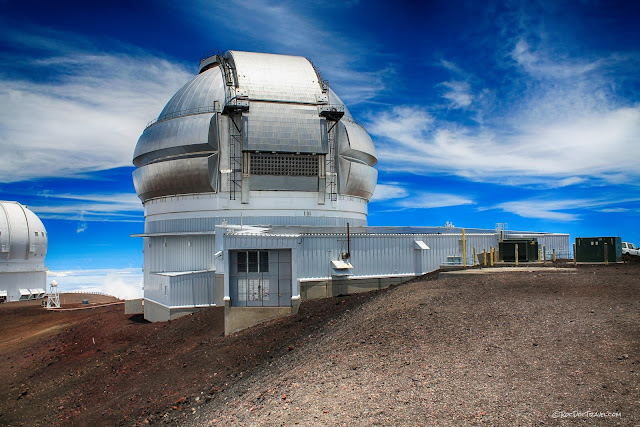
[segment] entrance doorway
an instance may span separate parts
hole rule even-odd
[[[230,252],[230,289],[231,305],[238,307],[266,307],[291,306],[292,283],[291,272],[291,250],[239,250]]]

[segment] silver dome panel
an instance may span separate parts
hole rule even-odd
[[[363,163],[369,166],[375,166],[377,162],[375,148],[371,139],[367,132],[361,125],[348,121],[342,121],[340,125],[339,152],[340,156],[350,159],[350,160]]]
[[[159,119],[165,116],[209,106],[213,108],[215,100],[222,104],[225,99],[225,88],[224,79],[220,67],[217,66],[203,72],[182,87],[170,100],[160,114]]]
[[[138,168],[133,173],[134,186],[139,197],[144,201],[151,198],[172,195],[209,192],[213,192],[217,182],[217,154],[213,160],[214,165],[210,165],[209,157],[199,157],[173,160],[149,164]],[[210,177],[209,169],[215,169],[215,173]]]
[[[139,197],[145,202],[152,198],[182,194],[219,193],[216,197],[241,204],[246,211],[252,209],[252,200],[265,191],[317,192],[317,206],[325,206],[325,200],[336,201],[339,194],[361,197],[368,200],[373,192],[377,176],[373,167],[377,161],[374,145],[363,127],[354,122],[341,100],[321,79],[309,60],[303,57],[230,51],[206,63],[201,72],[174,95],[154,123],[148,126],[138,140],[133,161],[138,168],[134,173],[134,184]],[[316,173],[311,176],[286,156],[312,156],[317,159]],[[327,115],[324,111],[332,107],[345,114]],[[262,159],[262,163],[251,166],[251,155],[257,160]],[[328,130],[334,123],[339,120],[330,137]],[[329,210],[337,207],[326,205]]]
[[[243,126],[245,130],[243,149],[249,151],[257,151],[299,153],[312,153],[323,154],[328,152],[327,133],[326,121],[319,117],[316,106],[252,102],[250,111],[243,115]]]
[[[317,98],[322,92],[318,77],[311,63],[305,57],[235,51],[229,51],[229,55],[235,66],[238,86],[248,92],[249,100],[261,100],[317,104]]]
[[[376,185],[378,173],[376,169],[367,165],[350,161],[341,157],[339,160],[340,194],[346,194],[361,197],[369,200],[372,196]]]
[[[215,114],[199,114],[158,122],[147,128],[140,137],[136,146],[133,163],[137,166],[142,166],[158,159],[166,157],[198,152],[218,151],[219,147],[219,139],[217,123],[217,118]]]

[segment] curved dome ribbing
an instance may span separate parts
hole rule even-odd
[[[7,201],[0,201],[0,262],[20,262],[18,263],[30,262],[41,264],[46,254],[48,241],[47,234],[44,226],[40,219],[29,209],[17,202]]]
[[[312,200],[317,200],[309,215],[338,217],[342,209],[366,222],[366,203],[372,195],[377,179],[375,147],[365,129],[354,121],[341,100],[321,79],[308,59],[294,56],[230,51],[221,56],[212,56],[203,61],[201,72],[176,92],[153,123],[144,130],[135,148],[133,163],[137,167],[133,175],[136,192],[144,203],[161,198],[204,194],[216,202],[211,204],[211,212],[221,211],[227,217],[229,210],[241,210],[245,218],[270,206],[277,212],[286,191],[295,201],[305,199],[305,210]],[[153,211],[164,212],[156,200]]]

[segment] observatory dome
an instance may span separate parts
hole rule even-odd
[[[47,237],[45,227],[39,218],[29,209],[17,202],[4,201],[0,201],[0,263],[13,262],[25,263],[24,262],[42,263],[47,250]]]
[[[9,201],[0,201],[0,301],[15,301],[29,299],[40,298],[44,297],[46,286],[46,268],[43,263],[47,251],[48,239],[46,230],[42,222],[31,210],[17,202]]]
[[[145,231],[195,231],[193,221],[188,225],[188,217],[209,218],[206,227],[220,223],[223,219],[229,223],[238,223],[241,216],[246,224],[321,225],[344,225],[348,220],[354,225],[366,225],[366,205],[374,190],[377,178],[375,148],[365,129],[354,120],[342,101],[328,86],[309,60],[304,57],[234,51],[208,56],[201,60],[199,74],[181,88],[169,101],[158,117],[146,127],[135,148],[133,163],[137,167],[133,175],[136,191],[145,206],[146,223]]]

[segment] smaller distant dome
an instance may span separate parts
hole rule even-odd
[[[47,232],[42,222],[31,210],[17,202],[9,201],[0,201],[0,263],[13,262],[24,262],[43,263],[47,251],[48,241],[48,237]]]

